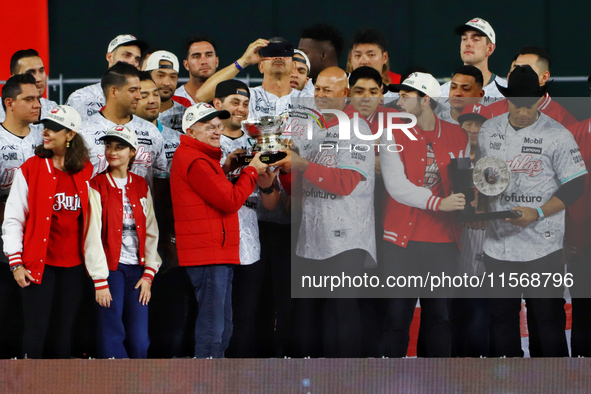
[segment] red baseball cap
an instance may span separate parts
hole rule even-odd
[[[461,125],[464,121],[471,120],[485,121],[490,119],[494,116],[489,108],[483,104],[477,103],[478,104],[467,105],[462,112],[462,113],[458,118],[458,123]]]

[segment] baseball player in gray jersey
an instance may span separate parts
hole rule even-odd
[[[152,124],[134,115],[140,98],[140,92],[139,71],[134,67],[126,63],[120,62],[107,70],[103,76],[101,83],[107,99],[104,109],[99,113],[93,115],[83,122],[80,132],[89,147],[91,161],[94,167],[94,175],[102,172],[107,168],[107,164],[104,153],[104,145],[100,139],[111,128],[116,125],[124,125],[135,132],[138,138],[139,146],[136,153],[131,171],[145,178],[152,190],[154,174],[166,173],[167,169],[166,159],[163,153],[163,140],[157,128]]]
[[[106,59],[108,63],[108,67],[111,67],[120,61],[139,67],[142,52],[148,48],[147,43],[138,39],[132,35],[119,35],[112,40],[109,44]],[[73,107],[81,116],[83,121],[87,118],[100,111],[105,104],[105,98],[100,82],[77,90],[70,95],[66,104]]]
[[[499,90],[508,98],[509,114],[496,117],[484,123],[479,134],[479,149],[476,159],[491,156],[502,158],[508,165],[511,172],[510,186],[501,194],[489,200],[489,209],[493,211],[512,210],[521,212],[521,217],[515,219],[497,220],[488,222],[483,250],[486,272],[493,273],[495,279],[500,280],[498,275],[525,274],[531,279],[534,274],[550,273],[562,275],[565,271],[562,262],[562,246],[564,234],[564,209],[582,196],[584,185],[584,176],[587,172],[578,147],[573,137],[564,127],[539,111],[538,106],[546,91],[546,87],[539,87],[538,74],[529,65],[517,66],[510,75],[507,88],[498,85]],[[537,288],[537,293],[532,286],[507,290],[506,282],[501,296],[510,298],[491,298],[493,348],[491,356],[522,357],[519,318],[522,292],[526,300],[528,328],[530,335],[530,352],[531,356],[568,357],[565,330],[566,319],[561,288]],[[501,290],[498,282],[492,285],[494,291]]]
[[[16,51],[11,58],[10,67],[11,76],[22,74],[29,74],[33,76],[35,80],[35,85],[37,89],[41,106],[41,111],[40,118],[46,117],[47,113],[57,105],[57,103],[42,97],[46,90],[47,74],[43,61],[36,50],[32,49]],[[6,114],[2,106],[0,106],[0,122],[4,121]]]

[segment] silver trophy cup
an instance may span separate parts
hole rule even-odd
[[[496,196],[504,192],[509,186],[511,179],[511,172],[506,162],[500,158],[494,157],[484,157],[479,160],[472,169],[470,158],[462,158],[452,159],[450,165],[450,174],[453,186],[454,193],[464,193],[466,200],[466,204],[464,209],[456,212],[456,221],[461,222],[471,222],[484,221],[509,218],[517,218],[521,216],[521,211],[503,211],[480,213],[476,213],[475,207],[470,206],[474,198],[473,186],[484,196]]]
[[[244,163],[248,164],[257,153],[261,153],[260,160],[266,164],[272,164],[284,158],[288,154],[280,151],[283,149],[289,149],[280,137],[287,127],[289,117],[288,113],[283,113],[278,115],[263,116],[242,121],[242,126],[249,136],[255,140],[254,144],[246,155],[243,156]]]

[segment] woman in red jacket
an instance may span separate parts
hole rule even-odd
[[[102,224],[101,237],[106,259],[102,264],[108,267],[109,272],[106,281],[94,276],[97,304],[97,353],[100,358],[146,358],[149,344],[148,329],[148,303],[150,299],[152,281],[161,264],[161,260],[157,252],[158,232],[150,190],[143,178],[128,171],[132,164],[138,144],[136,134],[125,126],[114,126],[102,138],[105,142],[105,155],[109,166],[107,171],[93,178],[90,184],[91,201],[99,200],[98,210],[93,212],[91,222],[99,218]],[[102,254],[90,256],[102,259]]]
[[[2,228],[5,254],[9,257],[10,266],[15,279],[22,289],[22,299],[25,327],[23,338],[23,356],[29,358],[70,358],[70,334],[73,321],[82,295],[85,279],[83,245],[86,234],[84,230],[88,211],[88,182],[93,172],[84,141],[77,133],[81,124],[81,118],[75,110],[68,106],[57,106],[39,123],[44,123],[43,144],[36,148],[35,155],[25,162],[16,172],[12,188],[6,204],[5,217]],[[48,331],[52,333],[52,337],[47,336]]]

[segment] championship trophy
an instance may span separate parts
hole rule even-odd
[[[498,157],[483,157],[471,169],[471,158],[465,158],[452,159],[450,165],[450,172],[454,193],[464,193],[466,201],[464,209],[460,211],[456,211],[456,221],[461,222],[471,222],[484,221],[509,218],[517,218],[521,216],[521,211],[504,211],[480,213],[476,213],[476,208],[472,207],[471,203],[474,199],[474,194],[473,189],[475,186],[479,193],[485,196],[494,197],[502,193],[508,188],[511,178],[511,172],[506,162]]]
[[[285,130],[288,124],[289,116],[287,112],[278,115],[263,116],[242,121],[242,125],[244,129],[251,138],[255,139],[255,143],[246,154],[242,156],[240,161],[246,164],[250,163],[256,153],[261,153],[260,161],[265,164],[272,164],[286,157],[287,153],[280,151],[289,147],[282,141],[280,137]]]

